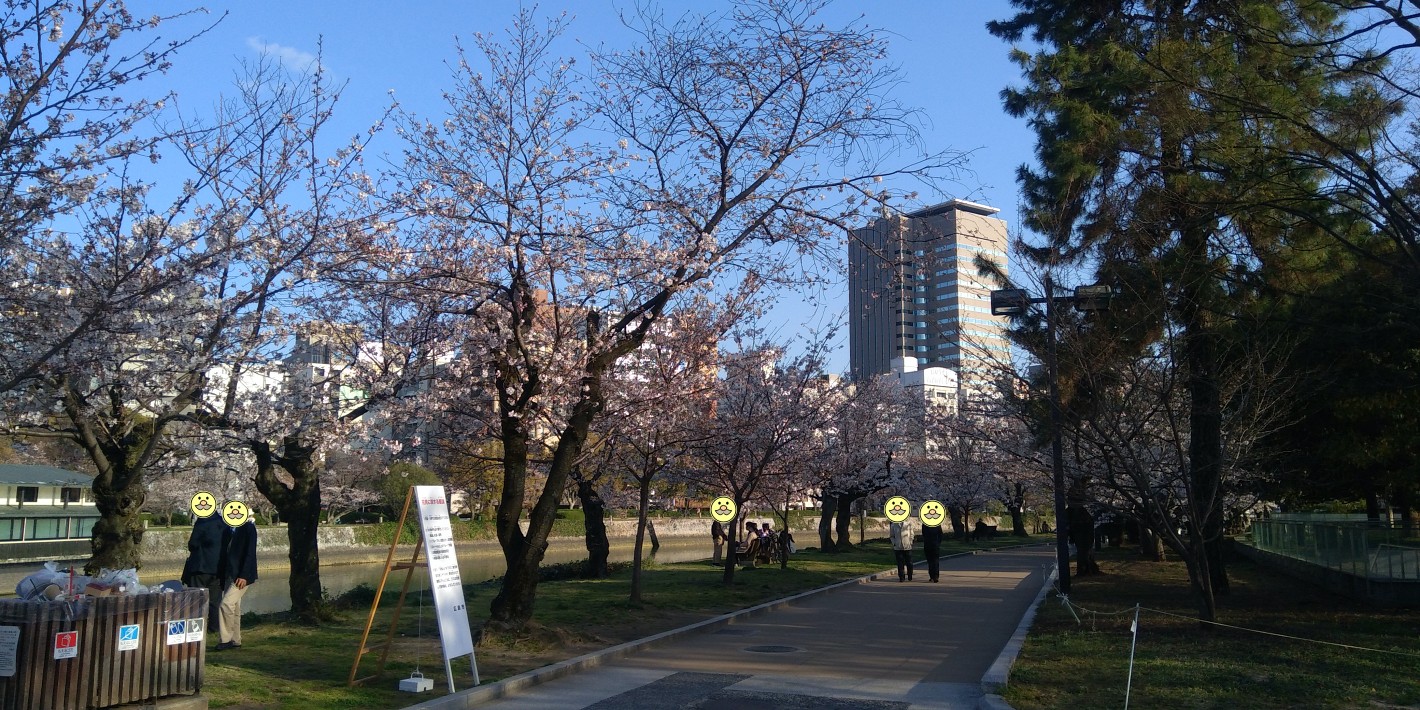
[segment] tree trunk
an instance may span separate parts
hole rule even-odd
[[[835,495],[825,493],[822,499],[822,507],[818,526],[819,546],[822,552],[831,552],[836,550],[833,540],[833,526],[839,498]]]
[[[500,433],[504,448],[504,486],[496,526],[507,569],[499,592],[491,603],[489,624],[496,628],[511,630],[523,628],[532,619],[541,563],[547,550],[548,540],[564,488],[586,441],[592,420],[602,407],[601,375],[614,359],[599,360],[584,371],[582,396],[573,409],[558,437],[541,491],[528,516],[528,528],[525,534],[518,523],[523,507],[527,484],[531,434],[524,423],[526,412],[516,411],[516,403],[505,395],[521,379],[515,369],[501,370],[498,376],[501,406]],[[594,337],[596,328],[589,322],[589,338]]]
[[[288,581],[292,615],[304,623],[316,624],[328,618],[323,602],[317,532],[320,514],[319,472],[313,460],[314,450],[301,444],[298,436],[288,436],[283,441],[282,453],[278,456],[272,452],[268,443],[263,441],[251,442],[257,462],[256,487],[276,508],[285,520],[289,547],[288,557],[290,568]],[[291,486],[284,485],[277,477],[275,470],[278,465],[294,479]]]
[[[1190,543],[1189,556],[1185,560],[1189,575],[1190,583],[1196,602],[1200,621],[1211,622],[1216,620],[1216,600],[1212,586],[1212,576],[1208,570],[1208,557],[1198,533],[1193,531],[1194,540]]]
[[[93,485],[94,498],[100,517],[91,530],[91,557],[85,564],[85,572],[95,576],[102,568],[115,569],[141,568],[141,543],[144,532],[140,512],[147,496],[142,473],[119,469],[110,477],[95,477]]]
[[[853,545],[851,541],[852,509],[852,503],[864,497],[856,494],[846,494],[839,497],[836,524],[836,530],[837,538],[836,549],[840,551],[847,551],[853,549]]]
[[[738,563],[737,542],[740,531],[741,519],[737,517],[727,526],[726,533],[727,537],[726,546],[727,544],[724,569],[722,575],[722,584],[727,587],[732,585]],[[743,509],[737,502],[738,509]]]
[[[588,560],[586,574],[588,578],[600,579],[609,576],[608,563],[610,547],[605,524],[605,505],[591,481],[577,481],[577,496],[583,507],[585,518],[585,545],[588,552]]]
[[[648,517],[649,505],[650,484],[649,477],[640,481],[638,504],[638,523],[633,555],[633,564],[630,595],[630,601],[639,604],[642,600],[642,552],[649,521]]]
[[[961,507],[953,506],[948,506],[948,510],[954,539],[958,541],[963,541],[967,539],[967,529],[964,512]]]
[[[1163,540],[1145,526],[1139,525],[1140,551],[1141,557],[1146,560],[1156,562],[1166,562],[1166,550]]]
[[[1029,537],[1024,518],[1024,485],[1018,482],[1014,484],[1014,493],[1008,496],[1008,503],[1007,507],[1012,521],[1012,536]]]
[[[1067,508],[1068,532],[1070,540],[1075,545],[1077,558],[1076,572],[1077,576],[1084,576],[1102,573],[1094,557],[1094,532],[1093,517],[1084,506],[1071,506]]]

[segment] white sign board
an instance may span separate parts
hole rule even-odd
[[[179,645],[186,642],[186,620],[171,620],[167,622],[167,627],[166,646]]]
[[[445,489],[441,486],[414,486],[413,490],[417,505],[427,558],[430,586],[436,609],[445,661],[474,652],[466,606],[450,522]]]
[[[64,659],[76,658],[78,654],[78,631],[69,631],[67,632],[60,632],[55,634],[53,658],[57,660]]]
[[[139,646],[140,636],[140,627],[137,623],[130,625],[123,625],[119,627],[117,646],[118,652],[137,650]]]
[[[0,677],[11,677],[15,675],[17,667],[17,652],[20,634],[20,626],[0,626]]]
[[[197,642],[203,640],[205,633],[205,617],[186,620],[186,642]]]

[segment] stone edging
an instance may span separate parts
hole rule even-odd
[[[623,658],[641,650],[679,639],[688,635],[731,624],[735,621],[773,611],[800,599],[828,592],[846,586],[874,581],[881,577],[896,577],[896,568],[875,573],[821,587],[725,614],[693,624],[614,646],[519,674],[503,680],[409,706],[408,710],[464,710],[495,699],[502,698],[555,679],[594,668],[613,660]],[[946,559],[1002,550],[1010,547],[955,553],[938,559]],[[1033,618],[1034,605],[1026,616]],[[1017,634],[1024,636],[1022,629],[1018,627]]]

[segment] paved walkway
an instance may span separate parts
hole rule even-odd
[[[941,583],[932,584],[920,563],[913,582],[898,583],[895,575],[806,597],[773,610],[700,633],[691,634],[505,697],[480,703],[454,695],[431,700],[420,707],[516,710],[575,708],[650,710],[702,707],[706,708],[851,710],[976,708],[982,697],[981,679],[1001,652],[1044,583],[1046,568],[1055,560],[1052,548],[1034,547],[943,559]],[[772,568],[743,574],[773,574]]]

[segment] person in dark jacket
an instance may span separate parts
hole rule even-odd
[[[213,628],[213,622],[218,619],[223,587],[221,573],[222,543],[226,527],[217,515],[196,518],[188,543],[189,554],[180,579],[184,586],[207,589],[209,594],[207,622],[207,628]]]
[[[922,529],[922,536],[930,581],[934,583],[939,582],[940,560],[940,548],[942,537],[942,531],[940,524],[927,526],[924,522]]]
[[[256,557],[257,533],[255,524],[248,520],[239,526],[224,528],[222,549],[223,553],[222,572],[224,587],[220,605],[219,624],[221,642],[215,650],[224,650],[241,647],[241,601],[247,588],[257,580],[257,561]]]

